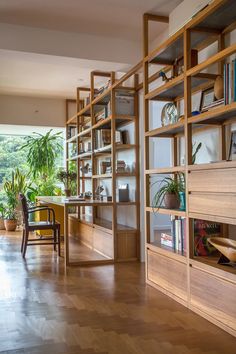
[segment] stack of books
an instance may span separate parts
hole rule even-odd
[[[95,143],[96,149],[100,149],[106,146],[111,144],[111,130],[109,129],[103,129],[99,130],[96,130],[95,133]]]
[[[225,99],[224,98],[217,100],[212,102],[212,103],[208,105],[203,107],[201,111],[201,112],[205,112],[212,109],[216,108],[225,104]]]
[[[111,173],[106,171],[110,170],[111,165],[111,161],[100,161],[100,174],[104,174],[109,173]]]
[[[124,160],[117,160],[116,167],[116,172],[119,173],[124,173],[126,168],[126,164]]]
[[[230,63],[226,63],[224,66],[224,100],[225,104],[229,104],[236,101],[236,59],[235,59]]]
[[[107,106],[103,106],[95,115],[95,121],[97,122],[104,119],[108,117],[108,115]]]
[[[176,219],[173,217],[171,221],[171,230],[170,234],[162,233],[161,234],[161,244],[165,246],[170,247],[176,251],[182,254],[185,254],[186,250],[186,219],[181,217],[181,218]]]

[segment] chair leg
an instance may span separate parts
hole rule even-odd
[[[24,259],[25,257],[25,256],[27,248],[28,241],[29,231],[27,230],[25,230],[24,242],[23,249],[23,254],[22,255]]]
[[[54,245],[54,251],[58,250],[57,249],[56,246],[57,246],[56,242],[57,244],[57,231],[55,228],[53,231],[54,238],[54,242],[53,247]]]
[[[57,230],[57,234],[58,248],[58,255],[60,258],[61,254],[61,242],[60,229],[60,225],[59,225]]]
[[[22,237],[21,250],[21,254],[23,251],[25,237],[25,229],[23,229]]]

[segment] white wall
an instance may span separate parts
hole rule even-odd
[[[34,97],[14,96],[8,95],[0,95],[0,124],[23,125],[41,126],[58,127],[65,127],[66,111],[65,100],[63,99],[40,98]]]

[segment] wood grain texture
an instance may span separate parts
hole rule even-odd
[[[235,354],[236,339],[153,288],[145,285],[144,268],[140,263],[124,263],[95,267],[70,268],[65,275],[63,260],[57,261],[56,253],[53,257],[51,249],[36,247],[29,250],[28,259],[24,262],[20,255],[20,233],[14,233],[8,234],[1,232],[0,241],[0,270],[1,276],[0,299],[0,354],[7,354],[151,354]]]

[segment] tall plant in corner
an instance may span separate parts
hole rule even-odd
[[[63,138],[61,132],[55,133],[53,134],[51,129],[44,135],[34,132],[33,135],[26,138],[26,144],[23,145],[21,149],[27,149],[27,161],[29,165],[30,171],[31,176],[32,175],[33,179],[37,186],[39,195],[41,194],[39,190],[43,188],[45,195],[45,186],[49,186],[50,194],[52,194],[53,187],[53,177],[57,168],[56,163],[56,159],[58,155],[63,149],[62,142]]]

